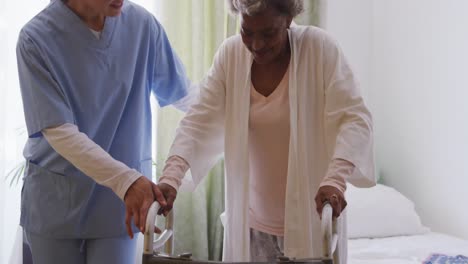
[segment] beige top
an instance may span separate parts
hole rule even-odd
[[[283,237],[284,231],[285,197],[288,168],[288,164],[290,129],[290,116],[288,91],[289,83],[289,68],[283,78],[275,89],[270,95],[266,97],[258,92],[252,84],[251,88],[250,103],[249,126],[249,157],[250,179],[250,206],[249,211],[250,227],[259,231]]]

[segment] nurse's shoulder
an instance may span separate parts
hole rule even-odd
[[[54,5],[56,1],[52,1],[51,3],[36,15],[23,26],[20,31],[18,36],[17,47],[17,56],[22,56],[23,58],[27,58],[34,54],[34,57],[44,52],[44,48],[60,34],[57,30],[57,26],[53,26],[55,18],[56,19],[50,11],[50,6]]]
[[[70,30],[67,26],[67,24],[64,20],[64,14],[62,5],[61,1],[52,1],[48,5],[24,25],[19,33],[18,44],[24,44],[25,42],[36,45],[41,46],[41,44],[45,45],[49,42],[53,42],[55,40],[59,37],[67,33],[70,34]]]

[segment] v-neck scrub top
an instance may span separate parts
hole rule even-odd
[[[107,17],[99,39],[94,36],[85,23],[60,0],[55,0],[23,27],[17,45],[18,66],[28,137],[23,156],[27,159],[21,205],[21,224],[27,231],[55,238],[81,238],[112,237],[125,235],[124,203],[109,188],[99,185],[54,151],[41,134],[43,129],[67,123],[73,124],[114,158],[146,176],[151,178],[151,123],[150,96],[153,91],[161,107],[173,103],[186,96],[189,83],[183,66],[171,47],[163,28],[149,12],[128,1],[124,1],[121,14],[115,17]]]

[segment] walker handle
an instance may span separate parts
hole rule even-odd
[[[338,253],[337,242],[338,242],[337,225],[337,221],[333,219],[333,210],[330,204],[328,202],[324,204],[322,211],[321,227],[322,231],[323,247],[323,258],[335,259]]]
[[[148,254],[153,255],[155,249],[159,248],[166,244],[171,238],[173,234],[173,224],[172,211],[170,212],[170,216],[167,217],[166,224],[166,228],[160,236],[154,241],[154,229],[157,213],[160,209],[160,205],[155,201],[150,207],[147,215],[145,232],[144,235],[144,254]],[[172,252],[167,252],[168,254],[172,254]]]

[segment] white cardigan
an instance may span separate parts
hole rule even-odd
[[[316,27],[294,26],[288,31],[291,48],[291,57],[289,81],[290,113],[290,140],[286,196],[285,229],[285,255],[289,257],[321,257],[322,249],[320,230],[320,218],[316,211],[314,197],[332,159],[345,159],[357,166],[348,182],[360,187],[369,187],[375,185],[373,156],[372,123],[371,115],[365,105],[351,70],[337,44],[322,30]],[[193,179],[197,185],[224,152],[226,173],[226,224],[224,232],[224,261],[249,261],[250,257],[249,225],[248,221],[249,195],[248,122],[249,117],[251,72],[253,58],[242,42],[241,37],[237,35],[226,40],[217,52],[212,67],[201,84],[199,102],[193,106],[181,123],[169,155],[178,155],[190,164]],[[341,229],[340,250],[342,254],[340,263],[346,263],[346,212],[339,219]]]

